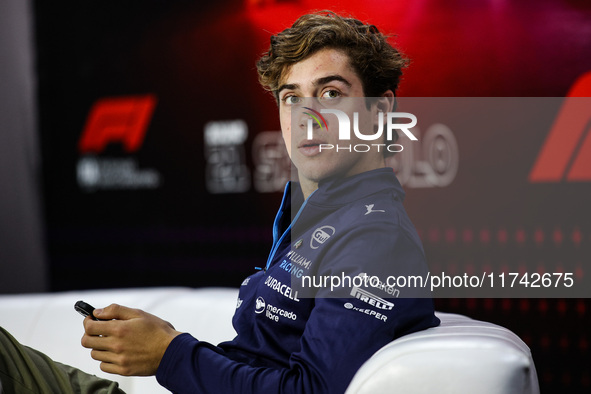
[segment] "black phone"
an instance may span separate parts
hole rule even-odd
[[[96,318],[93,313],[95,309],[94,307],[93,307],[89,304],[82,301],[78,301],[74,306],[75,310],[85,317],[90,316],[93,320],[97,321],[102,320],[97,318]]]

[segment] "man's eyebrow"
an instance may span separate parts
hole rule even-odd
[[[317,86],[323,85],[335,81],[339,81],[350,87],[352,86],[350,82],[346,79],[343,77],[339,75],[331,75],[324,77],[320,78],[315,81],[314,80],[314,85]]]
[[[350,82],[342,76],[338,75],[328,75],[330,76],[323,77],[318,79],[313,82],[314,86],[319,86],[327,84],[334,81],[338,81],[344,83],[348,87],[352,86]],[[292,90],[296,90],[301,86],[298,84],[282,84],[276,91],[278,95],[283,89]]]
[[[299,85],[297,84],[282,84],[276,91],[278,95],[282,90],[288,89],[286,90],[295,90],[299,88]]]

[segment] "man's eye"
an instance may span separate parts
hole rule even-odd
[[[297,96],[287,96],[283,98],[284,103],[287,105],[291,105],[299,103],[301,100],[301,98]]]
[[[328,90],[324,92],[323,92],[321,96],[322,99],[333,99],[341,97],[341,93],[339,91],[335,90]]]

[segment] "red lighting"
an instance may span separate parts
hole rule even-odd
[[[464,243],[471,243],[473,240],[473,233],[471,229],[464,229],[462,233],[462,238]]]
[[[534,241],[539,245],[541,245],[544,241],[544,234],[542,230],[541,229],[537,229],[534,234]]]
[[[488,229],[482,229],[480,232],[480,238],[481,242],[486,243],[486,244],[490,242],[490,237],[491,239],[490,232]]]
[[[524,230],[522,229],[518,229],[515,234],[515,238],[517,242],[517,243],[522,244],[525,242],[526,238],[526,234]]]
[[[553,233],[552,237],[555,244],[559,245],[561,244],[563,240],[563,236],[562,231],[558,228],[556,228]]]
[[[455,229],[451,228],[449,228],[445,230],[445,241],[448,243],[454,243],[456,240],[456,233]]]
[[[507,242],[508,238],[508,234],[506,230],[504,229],[500,229],[497,234],[497,238],[499,243],[504,244]]]
[[[579,228],[577,227],[575,227],[572,233],[572,239],[573,243],[577,246],[579,246],[581,242],[583,237],[581,232]]]

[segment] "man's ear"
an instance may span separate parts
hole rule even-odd
[[[378,119],[377,113],[381,112],[385,114],[383,118],[384,122],[387,119],[386,114],[395,110],[396,98],[394,94],[391,90],[388,90],[382,94],[379,98],[375,98],[375,104],[374,123],[375,127],[379,127],[378,123]]]
[[[385,113],[389,112],[393,112],[395,109],[396,98],[394,92],[393,94],[392,90],[388,90],[382,94],[380,99],[378,102],[378,110],[383,112]]]

